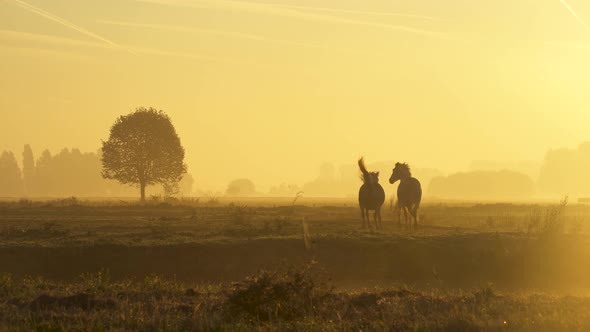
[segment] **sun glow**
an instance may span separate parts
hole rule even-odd
[[[584,91],[590,82],[590,41],[584,17],[590,17],[590,7],[582,2],[538,1],[533,8],[520,2],[497,1],[485,4],[427,0],[402,2],[371,1],[361,4],[329,0],[302,2],[283,0],[268,2],[240,1],[67,1],[49,2],[10,0],[0,2],[0,107],[4,119],[0,122],[0,150],[21,151],[23,144],[29,143],[38,155],[46,147],[56,152],[67,146],[95,152],[114,118],[140,106],[161,108],[170,115],[185,146],[189,169],[207,190],[222,190],[230,180],[242,177],[253,179],[264,190],[282,183],[301,183],[314,177],[321,163],[352,164],[360,154],[371,160],[402,161],[447,172],[466,170],[474,160],[542,161],[549,148],[574,147],[588,139],[590,96]]]

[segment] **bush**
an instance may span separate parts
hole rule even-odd
[[[1,274],[0,277],[0,296],[6,296],[10,294],[12,290],[13,286],[13,281],[11,276],[7,274]]]
[[[94,292],[107,290],[111,284],[111,277],[109,269],[102,269],[95,273],[85,273],[80,276],[86,286],[88,291]]]
[[[245,205],[235,204],[231,203],[228,205],[228,209],[231,216],[231,220],[238,224],[246,224],[250,222],[256,213],[255,209],[249,207]]]
[[[533,211],[527,226],[527,232],[529,235],[536,234],[544,238],[557,236],[563,234],[565,229],[565,222],[564,213],[568,203],[568,196],[561,200],[559,204],[550,206],[543,212],[537,209],[538,210]]]
[[[262,321],[268,321],[277,319],[292,320],[315,314],[317,308],[326,296],[332,293],[332,289],[325,285],[319,284],[311,277],[310,265],[299,271],[292,270],[286,273],[276,272],[271,272],[264,270],[248,278],[243,282],[234,284],[226,302],[226,313],[229,318],[236,318],[244,316]]]

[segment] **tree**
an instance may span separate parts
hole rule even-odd
[[[251,180],[247,179],[237,179],[230,182],[226,190],[226,196],[243,197],[254,196],[256,193],[254,184]]]
[[[187,172],[182,177],[181,181],[171,182],[166,182],[161,184],[162,193],[162,197],[166,200],[174,197],[180,195],[190,195],[192,192],[192,187],[194,180],[191,174]]]
[[[49,176],[52,182],[51,189],[52,195],[63,196],[100,196],[106,192],[106,181],[102,179],[101,172],[102,167],[101,162],[97,155],[93,153],[83,153],[77,148],[70,149],[64,148],[57,154],[53,156],[45,166],[46,170],[45,176]]]
[[[513,199],[526,199],[531,197],[534,193],[534,183],[530,177],[522,173],[508,170],[500,171],[476,171],[456,173],[445,177],[437,177],[432,179],[429,186],[428,195],[441,198],[462,199],[506,200]]]
[[[590,177],[588,170],[590,167],[590,141],[582,144],[576,149],[571,149],[567,148],[547,151],[544,162],[543,162],[537,182],[539,190],[542,194],[555,196],[572,195],[587,197],[590,195]]]
[[[34,176],[35,168],[34,156],[31,148],[29,144],[24,145],[23,158],[23,183],[25,191],[27,195],[31,195],[33,191],[33,185],[34,187],[33,180]]]
[[[5,151],[0,156],[0,196],[4,196],[6,197],[10,196],[14,197],[22,194],[23,190],[21,172],[13,153]]]
[[[190,173],[186,173],[183,177],[178,184],[180,192],[182,195],[189,196],[192,194],[193,189],[193,185],[195,181],[193,177]]]
[[[34,177],[35,189],[35,194],[39,196],[50,196],[54,194],[54,191],[57,186],[55,179],[55,176],[52,171],[53,158],[49,150],[45,149],[41,154],[41,155],[36,162]]]
[[[110,129],[110,135],[108,140],[102,142],[102,161],[103,169],[102,174],[104,178],[116,180],[124,184],[134,184],[140,187],[141,202],[145,202],[145,187],[148,185],[178,182],[186,171],[186,165],[184,161],[185,152],[178,135],[168,116],[162,110],[139,108],[132,113],[119,117]]]

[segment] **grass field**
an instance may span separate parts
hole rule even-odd
[[[0,330],[237,330],[431,330],[435,329],[586,330],[590,327],[590,239],[586,225],[590,212],[590,206],[559,204],[489,204],[425,203],[421,211],[422,221],[416,229],[393,223],[391,210],[386,212],[384,230],[360,229],[360,213],[353,200],[264,200],[185,200],[142,206],[118,201],[104,202],[69,199],[40,202],[22,201],[0,203]]]

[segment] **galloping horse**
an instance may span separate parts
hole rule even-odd
[[[391,185],[400,179],[400,183],[397,192],[398,199],[397,202],[397,211],[398,223],[401,223],[401,211],[403,209],[407,225],[409,223],[408,214],[409,212],[414,221],[414,225],[417,225],[418,221],[418,210],[420,205],[422,194],[421,184],[417,179],[412,177],[410,167],[405,163],[396,163],[389,181]]]
[[[360,187],[359,194],[359,203],[363,223],[362,227],[364,228],[366,222],[371,226],[369,214],[369,210],[374,210],[374,220],[377,228],[382,228],[382,220],[380,210],[385,200],[385,193],[383,188],[378,182],[379,172],[368,172],[365,166],[363,158],[359,158],[358,163],[361,173],[361,178],[364,184]]]

